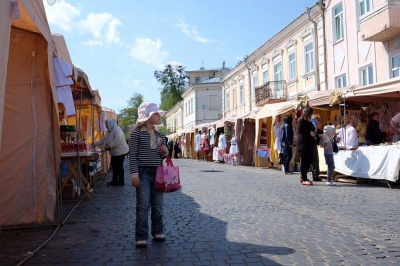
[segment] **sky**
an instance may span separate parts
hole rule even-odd
[[[266,42],[317,2],[316,0],[291,0],[283,1],[261,0],[243,1],[221,0],[70,0],[43,0],[51,32],[64,35],[73,64],[83,70],[88,76],[91,87],[100,91],[102,106],[113,109],[117,114],[124,108],[128,107],[128,101],[135,93],[143,95],[144,101],[160,103],[160,85],[154,77],[154,71],[163,70],[166,64],[181,65],[188,71],[192,70],[221,68],[224,61],[226,67],[234,68],[245,56],[252,53]],[[52,6],[47,3],[56,1]]]

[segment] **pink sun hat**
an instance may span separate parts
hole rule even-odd
[[[148,120],[151,116],[152,114],[157,113],[161,115],[159,116],[164,116],[166,112],[166,111],[159,109],[157,104],[156,104],[152,102],[144,102],[139,106],[138,111],[138,116],[137,123],[144,122]]]

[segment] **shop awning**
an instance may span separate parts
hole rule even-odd
[[[320,91],[316,91],[309,94],[308,104],[312,107],[324,106],[328,106],[331,102],[330,102],[332,98],[331,98],[333,94],[335,95],[339,93],[340,94],[341,94],[343,90],[343,88],[337,88],[339,89],[335,89]],[[344,88],[346,91],[347,89],[348,88]]]
[[[362,103],[378,101],[400,101],[400,77],[392,79],[387,81],[373,84],[365,86],[355,87],[355,86],[343,92],[341,97],[347,101],[358,102]]]
[[[256,115],[255,118],[258,119],[274,116],[285,113],[293,109],[297,108],[299,104],[299,100],[292,100],[288,101],[276,103],[264,105]]]

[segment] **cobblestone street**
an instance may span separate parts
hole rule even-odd
[[[400,265],[400,196],[398,187],[391,189],[384,185],[358,185],[340,182],[334,187],[327,187],[324,182],[317,182],[311,187],[300,185],[298,174],[286,175],[277,170],[215,163],[184,159],[178,159],[173,162],[180,167],[182,191],[166,194],[164,200],[164,219],[167,241],[162,243],[150,241],[147,249],[136,249],[134,235],[135,207],[135,189],[130,185],[128,171],[128,160],[125,160],[126,183],[125,187],[106,187],[104,179],[95,188],[95,197],[92,202],[84,198],[49,242],[30,258],[23,265],[375,265]],[[43,229],[1,230],[0,241],[0,265],[15,265],[22,261],[26,252],[35,250],[53,233],[56,227],[48,227]]]

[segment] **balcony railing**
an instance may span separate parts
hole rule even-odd
[[[255,88],[256,104],[258,106],[267,102],[271,100],[282,100],[287,99],[287,85],[285,80],[280,80],[282,81],[269,81],[260,86]]]

